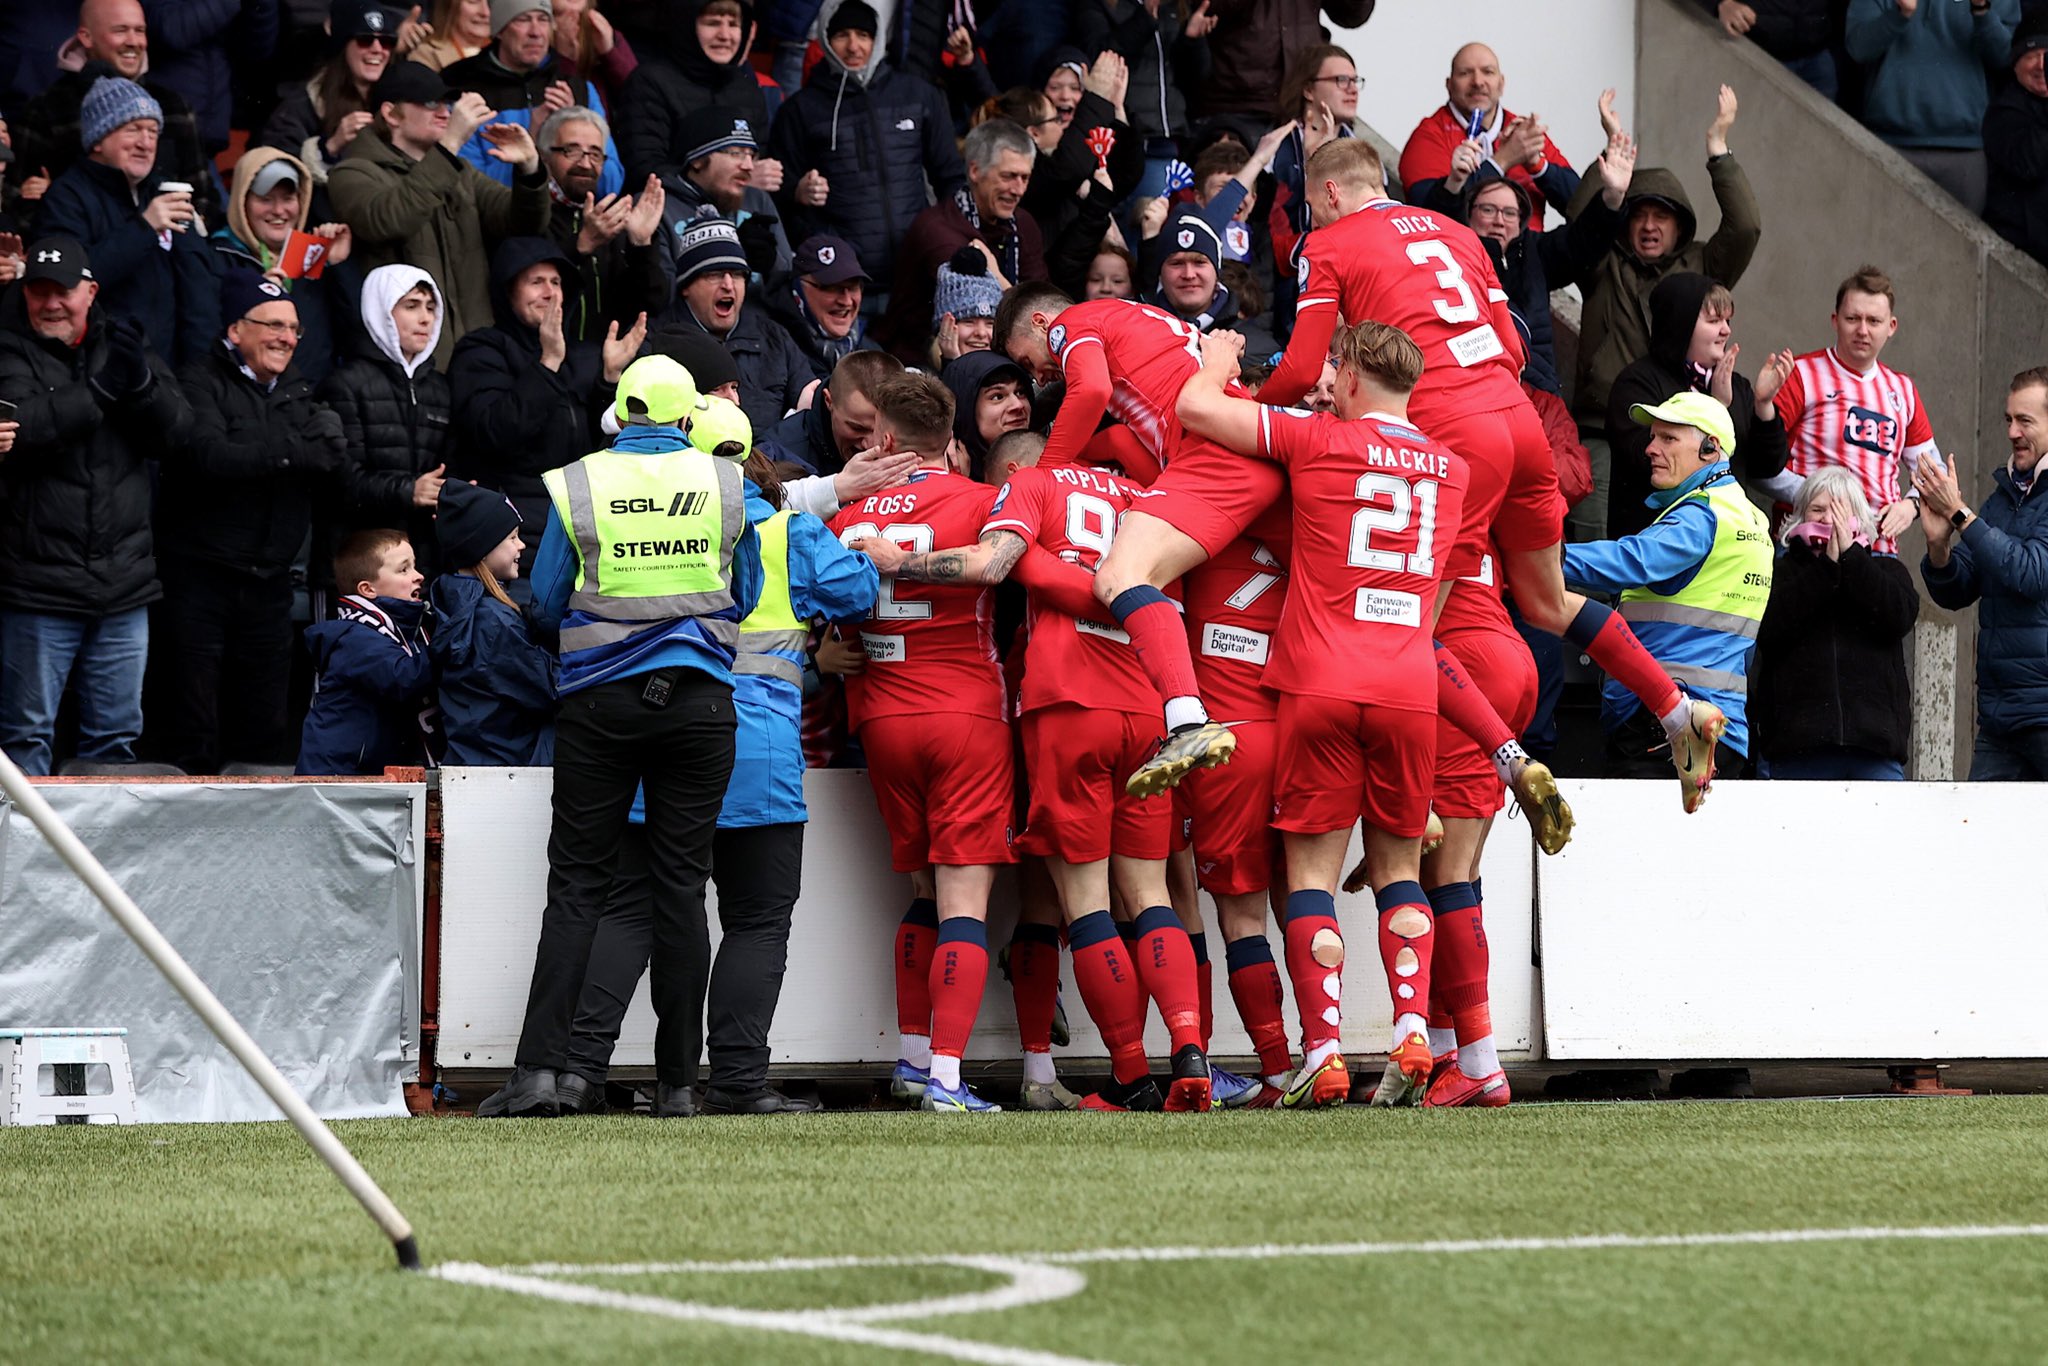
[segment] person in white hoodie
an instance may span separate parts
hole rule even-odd
[[[433,520],[451,444],[452,394],[446,377],[434,368],[432,358],[444,324],[443,292],[430,273],[417,267],[396,263],[369,273],[360,298],[364,336],[320,386],[319,397],[340,416],[347,444],[346,505],[339,530],[390,528],[406,530],[429,578],[438,571]]]

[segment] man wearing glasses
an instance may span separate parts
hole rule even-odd
[[[650,175],[638,196],[600,192],[611,134],[603,116],[583,106],[571,106],[551,114],[540,129],[541,158],[553,200],[547,237],[575,264],[575,303],[562,323],[567,340],[602,341],[612,322],[624,334],[641,312],[653,317],[666,305],[672,290],[672,275],[662,237],[667,196],[658,179]]]
[[[1504,176],[1517,182],[1531,197],[1564,213],[1581,179],[1551,140],[1539,115],[1516,116],[1501,106],[1506,82],[1497,55],[1483,43],[1468,43],[1455,53],[1446,82],[1447,102],[1419,122],[1403,149],[1397,171],[1411,202],[1424,203],[1433,183],[1456,173],[1460,185],[1468,175],[1486,179]],[[1541,226],[1540,216],[1531,226]]]
[[[540,142],[539,132],[550,115],[573,106],[607,114],[599,92],[580,74],[565,64],[553,50],[553,0],[497,0],[489,6],[493,44],[474,56],[447,66],[442,74],[456,91],[479,94],[502,122],[524,127]],[[491,142],[473,133],[458,153],[471,165],[502,184],[512,184],[512,169],[490,156]],[[605,157],[594,192],[601,198],[625,189],[622,162],[606,129]]]
[[[154,531],[158,570],[166,595],[155,609],[145,697],[144,753],[195,773],[217,773],[228,762],[273,765],[290,762],[295,740],[287,725],[287,693],[293,647],[293,570],[317,505],[333,507],[342,496],[346,447],[340,417],[312,398],[312,386],[293,364],[300,333],[297,307],[276,283],[243,267],[232,267],[223,278],[220,295],[223,335],[206,356],[181,368],[180,381],[193,411],[191,427],[162,462]]]

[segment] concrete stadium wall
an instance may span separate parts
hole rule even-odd
[[[1833,292],[1840,279],[1865,261],[1882,265],[1899,285],[1900,330],[1883,360],[1914,377],[1941,445],[1961,458],[1962,488],[1975,500],[2007,457],[2002,414],[2007,383],[2016,371],[2048,360],[2040,323],[2048,306],[2048,271],[2013,248],[1880,141],[1746,40],[1729,40],[1698,8],[1669,0],[1637,0],[1636,133],[1643,152],[1638,164],[1667,166],[1677,173],[1700,212],[1703,235],[1718,221],[1704,164],[1703,138],[1722,82],[1736,89],[1741,109],[1729,139],[1760,200],[1765,233],[1755,260],[1737,288],[1736,338],[1746,349],[1745,373],[1767,349],[1809,350],[1829,344]],[[1965,776],[1973,731],[1975,613],[1948,614],[1925,601],[1912,652],[1916,717],[1912,776],[1928,780]],[[1916,566],[1924,546],[1916,528],[1901,544],[1902,555]]]

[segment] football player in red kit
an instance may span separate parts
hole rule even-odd
[[[898,873],[933,869],[936,907],[914,904],[898,930],[895,957],[901,1048],[892,1088],[900,1095],[919,1095],[926,1110],[980,1112],[1001,1108],[976,1096],[960,1079],[960,1062],[983,996],[988,964],[985,918],[996,867],[1009,862],[1013,793],[1012,750],[989,592],[978,585],[931,585],[885,580],[875,608],[859,632],[867,663],[846,681],[849,722],[860,738]],[[958,543],[977,535],[995,501],[995,491],[950,469],[954,400],[946,386],[931,376],[909,373],[880,380],[868,394],[877,412],[874,443],[885,452],[916,451],[922,461],[905,483],[842,509],[830,526],[848,546],[879,539],[914,551]]]
[[[1042,381],[1065,380],[1065,396],[1041,465],[1051,467],[1081,461],[1105,414],[1119,419],[1121,444],[1139,447],[1160,468],[1095,575],[1095,594],[1130,636],[1146,675],[1165,700],[1166,740],[1131,778],[1133,792],[1145,797],[1167,789],[1192,770],[1227,762],[1236,743],[1230,729],[1211,720],[1199,693],[1182,618],[1162,589],[1240,536],[1281,497],[1285,481],[1277,467],[1251,468],[1211,443],[1185,437],[1173,408],[1181,387],[1200,367],[1196,329],[1164,310],[1134,301],[1109,299],[1076,304],[1053,285],[1029,284],[1010,290],[997,314],[993,343]]]
[[[1418,874],[1435,759],[1437,676],[1432,626],[1449,550],[1456,542],[1466,481],[1465,462],[1408,425],[1406,401],[1423,369],[1422,353],[1405,332],[1368,321],[1341,334],[1335,415],[1268,406],[1226,393],[1241,343],[1227,333],[1203,338],[1204,368],[1182,393],[1177,410],[1188,428],[1239,452],[1284,465],[1293,489],[1293,543],[1289,593],[1264,680],[1280,694],[1275,824],[1283,833],[1287,868],[1286,959],[1302,1021],[1303,1063],[1281,1103],[1290,1107],[1341,1104],[1351,1087],[1341,1048],[1340,984],[1345,954],[1334,901],[1352,825],[1363,819],[1366,859],[1379,910],[1379,944],[1396,1020],[1386,1076],[1405,1089],[1423,1085],[1432,1063],[1425,1030],[1432,954],[1432,920]]]
[[[1030,808],[1019,851],[1046,856],[1068,923],[1068,940],[1083,998],[1111,1053],[1113,1083],[1081,1103],[1089,1109],[1208,1110],[1212,1084],[1202,1040],[1193,946],[1170,903],[1165,873],[1172,819],[1170,803],[1146,803],[1128,790],[1128,779],[1151,755],[1158,699],[1122,630],[1059,610],[1044,594],[1032,592],[1022,707]],[[1119,523],[1142,494],[1140,487],[1097,469],[1041,466],[1019,472],[1003,489],[976,545],[909,555],[885,538],[858,543],[886,577],[933,583],[987,584],[1002,581],[1033,544],[1086,571],[1096,571],[1114,542]],[[1142,1038],[1148,992],[1167,1025],[1173,1048],[1171,1084],[1163,1098],[1151,1078]],[[1138,909],[1136,942],[1126,946],[1110,913],[1111,879],[1124,903]]]
[[[1409,413],[1418,426],[1474,464],[1468,518],[1487,528],[1516,603],[1527,620],[1576,644],[1658,716],[1671,743],[1685,811],[1695,810],[1711,784],[1715,743],[1727,724],[1718,707],[1686,697],[1615,612],[1565,589],[1561,571],[1562,505],[1542,424],[1517,383],[1523,359],[1505,297],[1482,243],[1467,227],[1442,216],[1388,199],[1378,152],[1364,139],[1338,139],[1317,150],[1304,171],[1314,228],[1299,253],[1300,291],[1295,328],[1282,362],[1260,391],[1266,402],[1292,403],[1314,383],[1339,317],[1382,319],[1410,333],[1426,359]],[[1479,692],[1445,689],[1444,714],[1484,745],[1511,786],[1528,761],[1492,707],[1490,721],[1464,714]],[[1557,813],[1547,803],[1522,803],[1541,839]],[[1548,479],[1518,483],[1516,472],[1548,473]]]

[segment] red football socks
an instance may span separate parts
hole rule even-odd
[[[1227,942],[1226,953],[1230,989],[1239,1014],[1257,1052],[1262,1075],[1273,1076],[1288,1072],[1291,1060],[1282,1011],[1284,999],[1280,975],[1267,937],[1262,934]]]
[[[932,1002],[932,1048],[933,1054],[961,1058],[972,1031],[985,989],[988,966],[985,924],[970,917],[953,917],[941,923],[929,972],[930,998]]]
[[[1142,586],[1123,591],[1111,605],[1112,612],[1130,638],[1141,666],[1163,699],[1199,699],[1199,689],[1194,674],[1185,621],[1170,599],[1157,588]]]
[[[1105,910],[1086,914],[1069,924],[1068,935],[1078,985],[1085,1005],[1110,1052],[1113,1075],[1119,1083],[1135,1082],[1150,1071],[1142,1042],[1147,997],[1135,967],[1109,913]]]
[[[1438,673],[1437,699],[1439,716],[1477,743],[1486,754],[1493,755],[1517,737],[1470,678],[1451,650],[1441,642],[1435,642],[1435,656]]]
[[[1009,964],[1013,998],[1023,1052],[1049,1054],[1059,981],[1059,954],[1058,931],[1054,926],[1026,923],[1017,925],[1011,942]]]
[[[907,1035],[928,1036],[932,1027],[932,998],[928,981],[938,934],[937,908],[934,900],[921,898],[913,901],[899,925],[894,944],[896,994],[899,1032]]]
[[[1134,923],[1139,935],[1134,950],[1140,980],[1165,1021],[1174,1051],[1189,1045],[1203,1046],[1202,1018],[1193,947],[1189,936],[1171,906],[1155,906],[1141,912]]]
[[[1606,673],[1627,688],[1657,718],[1668,714],[1681,702],[1681,693],[1666,670],[1653,658],[1619,614],[1601,604],[1588,602],[1567,629],[1566,639],[1583,649]]]
[[[1306,1064],[1307,1055],[1323,1045],[1341,1043],[1340,999],[1344,946],[1335,916],[1333,894],[1319,891],[1295,891],[1288,896],[1284,929],[1286,965],[1300,1017],[1302,1050]]]
[[[1431,966],[1434,935],[1428,900],[1418,882],[1396,882],[1377,890],[1379,948],[1398,1029],[1403,1016],[1418,1017],[1416,1022],[1426,1029],[1426,1016],[1431,1004]]]
[[[1435,922],[1429,1001],[1433,1025],[1441,1013],[1462,1036],[1461,1017],[1475,1007],[1483,1008],[1488,998],[1489,955],[1480,905],[1470,882],[1457,882],[1430,889],[1428,896]]]

